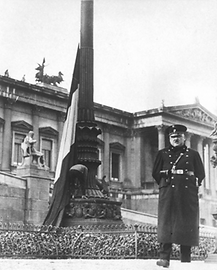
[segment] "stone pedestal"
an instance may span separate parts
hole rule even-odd
[[[41,225],[46,215],[48,209],[49,195],[50,184],[51,180],[49,176],[49,171],[42,168],[41,169],[39,165],[31,163],[31,157],[27,157],[25,161],[24,165],[17,168],[17,175],[27,180],[26,194],[25,203],[25,223],[37,225]]]

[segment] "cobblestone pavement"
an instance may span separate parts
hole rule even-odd
[[[156,260],[102,260],[84,260],[80,259],[74,260],[45,260],[31,259],[27,260],[21,259],[0,259],[0,270],[133,270],[131,269],[138,270],[161,270],[166,269],[156,265]],[[180,263],[180,261],[171,261],[169,269],[174,270],[217,270],[217,263],[210,263],[198,261],[194,261],[191,263]]]

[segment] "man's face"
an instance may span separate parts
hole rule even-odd
[[[174,133],[176,134],[172,134],[169,136],[170,144],[174,147],[179,147],[184,145],[185,143],[185,135],[182,133]]]

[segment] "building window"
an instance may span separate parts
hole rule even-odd
[[[112,180],[117,181],[120,179],[119,174],[120,168],[119,170],[120,166],[120,154],[116,153],[113,153],[112,151],[111,164],[111,176]]]
[[[50,172],[55,172],[56,165],[58,153],[58,132],[54,129],[53,128],[48,126],[49,127],[45,127],[39,128],[40,144],[40,151],[43,153],[46,166],[48,166],[50,170]]]
[[[44,154],[44,158],[46,166],[49,166],[47,167],[51,168],[52,162],[52,140],[46,139],[43,138],[42,141],[42,153]]]
[[[111,181],[116,181],[123,182],[123,180],[125,173],[125,169],[123,160],[124,158],[125,147],[121,144],[118,142],[113,142],[115,143],[110,143],[110,155],[109,160],[110,158],[109,166],[110,164],[109,173],[109,177]]]
[[[13,156],[13,164],[16,165],[21,165],[22,161],[22,153],[21,144],[24,139],[26,135],[19,133],[15,133],[14,135],[14,139]]]

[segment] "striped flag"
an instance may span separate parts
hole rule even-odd
[[[76,128],[78,108],[78,102],[79,80],[79,63],[80,59],[79,54],[79,49],[78,47],[77,54],[74,69],[68,104],[66,115],[59,152],[56,170],[55,177],[53,193],[49,210],[45,219],[42,225],[47,225],[60,226],[64,212],[65,207],[69,202],[70,198],[69,185],[69,181],[67,181],[67,177],[69,172],[70,167],[75,164],[75,144]]]

